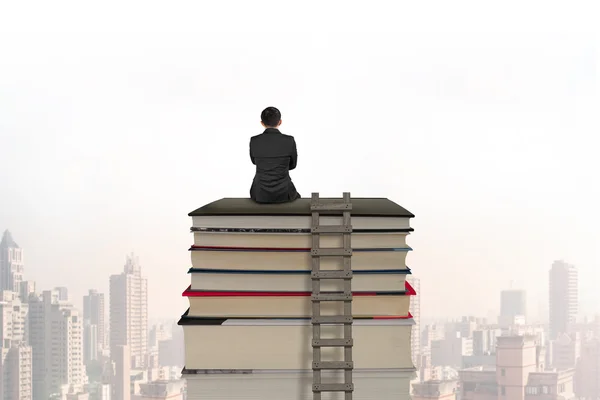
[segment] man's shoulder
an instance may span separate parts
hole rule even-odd
[[[266,138],[271,137],[269,134],[265,133],[261,133],[253,136],[251,136],[250,140],[253,141],[256,139],[262,138]],[[281,133],[280,134],[275,136],[275,137],[284,138],[287,140],[291,141],[295,140],[294,137],[294,136]]]

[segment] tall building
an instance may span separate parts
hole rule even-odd
[[[168,340],[171,335],[169,331],[168,333],[167,327],[163,324],[156,324],[150,329],[149,333],[148,348],[158,348],[158,346],[161,341]]]
[[[5,347],[1,349],[2,365],[2,373],[0,385],[0,392],[2,400],[32,400],[32,360],[31,347],[23,343],[14,343],[9,347]]]
[[[587,400],[592,400],[600,398],[600,339],[595,338],[582,345],[581,357],[578,361],[576,370],[575,393],[579,398]]]
[[[53,289],[57,294],[59,302],[60,301],[69,301],[68,288],[66,287],[56,287]]]
[[[110,280],[110,343],[111,355],[116,346],[128,346],[131,357],[131,367],[136,368],[143,368],[147,351],[148,339],[147,284],[147,279],[141,276],[141,268],[137,258],[132,254],[127,257],[123,272],[118,275],[111,275]]]
[[[98,342],[99,342],[97,326],[84,319],[83,326],[82,336],[83,348],[83,361],[86,366],[92,361],[98,360],[99,352]]]
[[[578,310],[578,275],[576,267],[561,260],[554,262],[549,273],[549,309],[550,339],[555,341],[560,333],[571,333],[571,327],[576,321]]]
[[[116,345],[111,351],[111,355],[114,365],[114,372],[112,378],[112,382],[111,386],[112,390],[111,400],[130,400],[131,386],[130,366],[131,362],[131,355],[128,346],[124,345]]]
[[[525,290],[503,290],[501,293],[499,324],[502,326],[508,326],[517,324],[521,318],[523,325],[526,321],[526,306],[527,308],[526,294]]]
[[[171,338],[167,340],[158,341],[158,362],[160,367],[170,366],[171,367],[175,366],[179,367],[183,367],[185,363],[184,360],[184,346],[183,329],[176,322],[172,324]]]
[[[0,400],[31,400],[32,385],[31,366],[31,349],[28,345],[28,305],[22,303],[17,293],[10,291],[1,291],[0,296]]]
[[[36,290],[36,286],[34,281],[22,281],[20,284],[20,296],[21,302],[26,303],[27,303],[30,295],[35,294]]]
[[[81,391],[86,382],[87,378],[83,363],[82,328],[82,317],[72,304],[60,299],[62,295],[60,290],[43,291],[42,296],[30,298],[29,307],[30,342],[32,349],[32,361],[33,399],[47,399],[53,394],[61,392],[65,386],[69,386],[74,393]]]
[[[581,335],[577,332],[573,332],[570,334],[564,333],[560,333],[556,340],[550,341],[551,355],[551,367],[559,370],[575,368],[578,360],[581,354]]]
[[[0,294],[0,347],[10,347],[10,343],[28,343],[28,332],[29,328],[28,319],[28,313],[29,309],[28,304],[22,303],[16,292],[9,291],[2,291]]]
[[[407,275],[407,280],[415,290],[417,294],[415,296],[411,296],[409,310],[413,317],[415,324],[412,328],[411,343],[411,351],[413,363],[417,369],[420,367],[420,357],[419,359],[420,351],[421,338],[420,319],[421,321],[420,303],[421,291],[420,280],[411,275]]]
[[[463,357],[473,355],[473,342],[472,338],[466,337],[462,337],[457,331],[454,337],[447,336],[444,340],[431,341],[431,364],[434,366],[449,366],[453,368],[457,368],[462,367]]]
[[[84,328],[86,331],[84,343],[84,350],[91,360],[97,359],[97,353],[106,348],[105,312],[105,303],[104,294],[90,288],[88,295],[83,296],[83,310]],[[93,342],[87,340],[92,336],[94,336]]]
[[[442,325],[438,325],[434,324],[432,325],[426,325],[421,334],[421,341],[420,345],[423,347],[431,347],[431,341],[443,340],[445,337],[445,327]]]
[[[3,234],[2,239],[0,242],[0,291],[8,290],[13,292],[20,293],[21,285],[23,278],[23,251],[14,240],[10,232],[7,229]]]

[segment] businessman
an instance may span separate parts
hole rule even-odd
[[[297,150],[294,137],[280,132],[279,127],[282,123],[280,111],[274,107],[269,107],[261,112],[261,124],[265,129],[263,133],[252,137],[250,141],[250,156],[252,163],[257,167],[250,191],[250,196],[256,203],[283,203],[293,201],[301,197],[292,182],[289,171],[295,169],[297,164]]]

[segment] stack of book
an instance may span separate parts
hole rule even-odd
[[[213,400],[217,398],[236,400],[312,400],[311,255],[311,222],[310,199],[300,199],[286,204],[258,204],[249,199],[224,198],[191,212],[194,243],[191,249],[191,284],[183,293],[189,300],[189,308],[178,322],[184,329],[186,363],[183,373],[186,380],[189,400]],[[409,312],[410,296],[416,294],[405,278],[411,271],[406,265],[406,255],[411,249],[406,242],[412,214],[392,201],[380,198],[352,198],[352,256],[354,396],[356,400],[410,399],[410,381],[416,372],[411,359],[411,328],[414,323]],[[343,347],[322,350],[321,361],[342,360]],[[321,315],[340,315],[342,306],[335,303],[322,303]],[[340,235],[322,236],[321,247],[342,247]],[[321,259],[321,270],[342,269],[342,261],[333,258]],[[340,326],[323,326],[321,338],[342,336]],[[321,216],[321,225],[340,224],[340,217]],[[322,282],[322,290],[337,290],[335,279]],[[323,400],[343,399],[343,393],[323,393]],[[331,372],[331,379],[342,379],[343,373]]]

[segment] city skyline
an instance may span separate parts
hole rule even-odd
[[[0,244],[0,397],[7,400],[58,399],[68,400],[108,400],[110,392],[114,400],[144,399],[144,393],[164,392],[162,385],[167,385],[168,396],[182,396],[182,381],[178,379],[183,365],[182,337],[176,330],[165,330],[163,325],[159,326],[160,334],[156,334],[157,326],[149,324],[147,305],[147,285],[137,258],[132,254],[127,256],[121,274],[110,276],[109,310],[105,306],[105,295],[91,288],[82,299],[82,308],[76,306],[68,287],[39,288],[33,279],[24,279],[26,250],[20,247],[7,229],[3,234]],[[132,379],[140,381],[138,389],[131,389]],[[155,332],[152,340],[148,339],[149,333]]]
[[[503,293],[524,293],[524,301],[526,313],[537,322],[548,322],[550,318],[550,303],[546,300],[551,296],[549,289],[545,294],[544,298],[531,299],[531,294],[527,287],[513,288],[513,281],[510,280],[505,288],[500,288],[498,292],[496,306],[479,313],[473,312],[467,309],[459,309],[453,314],[445,315],[448,320],[466,315],[479,315],[487,317],[494,316],[494,318],[502,313],[503,300],[502,299]],[[70,295],[70,299],[80,310],[84,310],[85,307],[83,298],[91,291],[104,295],[109,296],[110,288],[110,276],[114,275],[114,270],[106,277],[107,285],[98,284],[91,288],[83,290],[69,290]],[[581,302],[581,290],[577,282],[577,294],[578,304],[576,316],[580,321],[583,318],[590,318],[600,314],[600,306],[593,308],[588,307],[586,312],[580,312]],[[173,315],[160,315],[149,313],[148,320],[154,322],[168,321],[177,320],[179,316],[176,311]],[[132,259],[139,260],[135,262],[140,264],[140,256],[131,252],[124,254],[125,262],[125,267]],[[432,319],[443,319],[443,316],[430,312],[421,312],[425,315],[424,320],[426,322]],[[23,265],[20,264],[20,279],[26,281],[32,281],[32,279],[24,279],[23,276],[27,277],[27,273],[23,271]],[[16,244],[12,234],[8,229],[5,229],[3,236],[8,234],[8,240]],[[552,260],[551,265],[558,263],[565,263],[562,259]],[[421,286],[422,275],[416,275],[412,277],[417,279]],[[83,293],[80,300],[74,294]],[[548,280],[545,283],[548,288],[551,281]],[[56,284],[49,287],[55,288],[61,286]],[[152,296],[148,296],[149,303]],[[108,312],[104,314],[108,317]],[[180,292],[174,295],[180,295]]]
[[[139,303],[140,310],[147,310],[148,295],[147,290],[148,283],[142,272],[139,257],[133,253],[125,254],[125,261],[120,274],[112,274],[108,277],[109,285],[108,296],[103,292],[95,288],[88,289],[86,294],[82,296],[81,307],[76,307],[81,313],[82,323],[93,324],[97,331],[94,335],[100,349],[111,347],[108,333],[110,325],[119,322],[110,320],[110,310],[115,309],[121,314],[121,304],[125,304],[124,312],[130,312],[132,301]],[[548,270],[548,299],[546,320],[542,318],[534,323],[549,323],[551,336],[556,336],[557,332],[568,332],[572,324],[594,317],[600,317],[600,310],[588,315],[583,315],[579,312],[580,296],[578,272],[577,267],[562,260],[555,260]],[[0,245],[0,288],[13,293],[25,300],[29,293],[42,293],[48,290],[56,292],[60,300],[75,304],[75,299],[68,287],[56,286],[38,291],[35,279],[24,279],[25,263],[24,251],[13,238],[11,233],[7,228],[3,233]],[[526,322],[529,308],[527,306],[528,300],[527,289],[513,289],[511,280],[511,288],[499,290],[498,323],[502,325],[502,317],[508,317],[509,325],[514,323],[522,316]],[[176,320],[180,316],[159,317],[149,318],[146,311],[134,310],[136,314],[132,316],[127,314],[121,315],[129,325],[131,319],[140,318],[141,326],[147,326],[152,321],[159,323]],[[417,331],[421,322],[421,295],[411,305],[411,312],[416,319]],[[420,294],[421,277],[410,274],[407,279]],[[120,345],[129,342],[132,334],[126,333],[123,339],[114,338],[112,342],[124,341]],[[462,309],[459,316],[474,315]],[[447,320],[451,321],[457,316],[448,316]],[[427,317],[440,320],[436,315]],[[137,336],[146,334],[138,331]]]
[[[81,396],[108,390],[116,400],[126,400],[157,391],[181,398],[184,384],[177,378],[141,381],[135,392],[129,393],[130,383],[143,370],[151,371],[162,365],[183,365],[183,359],[175,354],[181,351],[183,331],[166,333],[164,325],[149,324],[147,309],[147,283],[137,256],[127,254],[121,272],[110,276],[109,308],[106,314],[105,294],[91,288],[82,299],[83,312],[75,307],[68,287],[38,288],[32,280],[26,279],[26,253],[7,230],[0,245],[0,287],[13,286],[16,281],[18,292],[4,290],[4,302],[0,302],[0,317],[6,318],[8,309],[12,326],[0,332],[3,345],[4,365],[19,373],[20,385],[12,385],[5,374],[2,390],[9,399],[30,399],[29,394],[56,393],[58,382],[69,382],[61,390],[85,391]],[[561,393],[598,393],[594,385],[595,375],[584,368],[596,368],[600,327],[600,314],[594,320],[578,321],[574,320],[578,307],[578,276],[576,267],[562,260],[556,260],[548,267],[549,307],[549,334],[537,323],[527,322],[526,307],[527,298],[525,290],[510,288],[497,293],[501,305],[497,321],[463,316],[460,320],[441,322],[442,331],[431,332],[432,326],[421,321],[421,279],[412,275],[407,278],[418,294],[410,303],[410,311],[415,321],[411,343],[413,361],[418,372],[414,385],[415,395],[444,387],[446,392],[460,386],[461,393],[476,390],[479,381],[503,391],[516,390],[513,396],[538,393],[540,384],[549,384]],[[508,374],[506,379],[494,378],[487,372],[493,368],[506,369],[511,355],[502,348],[512,349],[518,342],[527,353],[522,356],[536,362],[524,369],[531,375],[531,385],[514,381]],[[108,353],[114,365],[109,386],[90,379],[87,368],[103,355]],[[106,330],[106,320],[109,326],[109,334],[98,337],[98,332]],[[47,354],[66,354],[66,358],[49,358]],[[513,343],[508,348],[501,343]],[[528,340],[535,346],[524,345]],[[589,354],[581,353],[583,347]]]

